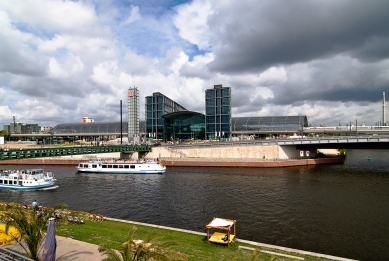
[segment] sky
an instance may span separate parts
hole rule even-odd
[[[91,117],[97,122],[120,121],[120,99],[123,104],[123,120],[127,121],[127,92],[130,87],[138,87],[140,94],[140,119],[144,121],[145,97],[160,92],[191,111],[205,113],[205,90],[219,84],[232,88],[232,117],[305,115],[312,126],[344,126],[353,122],[369,125],[382,124],[383,92],[389,97],[389,1],[385,0],[238,0],[192,0],[86,0],[80,1],[42,0],[0,0],[0,126],[11,124],[14,115],[17,122],[53,127],[58,124],[80,122],[81,117]]]

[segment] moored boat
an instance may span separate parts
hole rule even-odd
[[[56,179],[52,172],[45,172],[44,169],[37,168],[35,169],[11,170],[0,170],[0,189],[23,190],[39,190],[52,189],[57,188],[56,184]]]
[[[76,167],[79,172],[96,173],[124,174],[162,174],[166,171],[166,167],[153,160],[139,160],[135,161],[129,160],[113,160],[97,159],[93,159],[88,162],[80,162]]]

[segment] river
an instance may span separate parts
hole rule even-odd
[[[70,209],[86,211],[111,217],[205,232],[205,226],[215,217],[237,219],[237,237],[243,239],[348,258],[363,260],[389,260],[389,173],[387,160],[389,152],[374,150],[365,151],[349,151],[345,165],[329,165],[281,168],[168,168],[164,175],[138,175],[78,174],[73,166],[43,166],[46,170],[54,172],[58,180],[59,189],[49,191],[0,191],[0,201],[30,204],[35,198],[40,205],[52,206],[65,202]],[[38,166],[3,166],[8,169],[34,167]]]

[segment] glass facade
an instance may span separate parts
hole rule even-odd
[[[253,131],[254,134],[257,130],[266,131],[294,131],[298,132],[303,130],[303,127],[308,127],[308,121],[306,116],[268,116],[264,117],[236,117],[232,118],[232,131],[235,132],[241,131],[248,132]]]
[[[146,136],[150,138],[157,139],[164,139],[165,136],[164,131],[164,120],[162,117],[163,115],[175,112],[182,111],[188,111],[184,107],[175,102],[166,96],[158,92],[154,92],[152,96],[146,96],[145,101],[145,106]]]
[[[207,89],[205,92],[205,111],[206,139],[215,139],[228,140],[231,135],[231,87],[224,87],[220,84],[221,85],[214,85],[214,89]]]
[[[178,112],[167,114],[163,116],[164,120],[165,132],[164,140],[168,141],[179,140],[187,140],[191,139],[196,140],[202,139],[201,140],[205,139],[205,115],[197,112],[185,111]]]
[[[129,141],[132,141],[138,143],[139,141],[139,93],[138,89],[136,87],[132,88],[129,88],[128,91],[128,137]]]

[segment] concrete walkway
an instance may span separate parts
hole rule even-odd
[[[92,244],[76,240],[69,238],[58,236],[56,236],[57,243],[56,256],[56,261],[99,261],[103,260],[103,256],[99,253],[97,245]],[[9,249],[16,252],[23,253],[22,249],[19,244],[15,243],[5,247]]]

